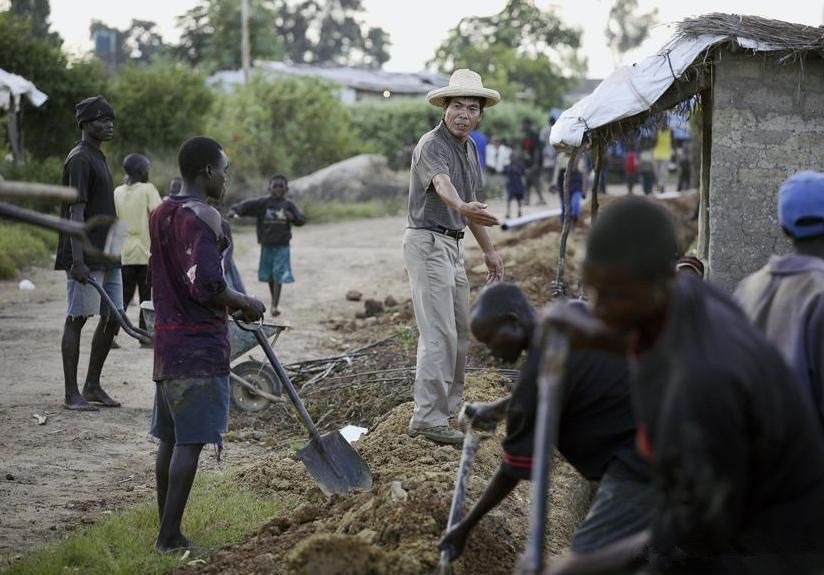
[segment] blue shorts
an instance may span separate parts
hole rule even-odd
[[[228,430],[229,408],[229,375],[171,379],[156,382],[156,389],[150,434],[162,441],[178,444],[215,444],[219,449],[222,445],[222,434]]]
[[[264,282],[272,282],[282,284],[295,282],[292,272],[290,261],[290,250],[289,245],[283,246],[268,246],[262,245],[259,263],[258,274],[259,281]]]
[[[89,284],[82,284],[71,277],[67,270],[67,316],[71,318],[89,317],[99,313],[101,317],[108,317],[110,310],[108,306],[102,299],[97,290]],[[90,275],[104,290],[119,310],[123,310],[123,293],[121,273],[120,268],[104,270],[93,270]]]
[[[627,479],[616,479],[605,473],[587,515],[574,534],[570,549],[575,553],[582,553],[594,551],[618,540],[642,531],[650,526],[655,503],[655,489],[653,483]]]

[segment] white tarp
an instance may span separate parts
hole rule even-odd
[[[732,39],[728,36],[718,35],[703,35],[692,39],[682,38],[668,43],[665,49],[630,66],[620,66],[590,94],[562,113],[552,128],[550,142],[553,146],[576,147],[581,146],[586,132],[648,110],[684,72],[707,47]],[[739,36],[735,40],[744,48],[759,51],[780,50],[780,46],[756,42]]]
[[[20,99],[24,94],[35,107],[40,107],[48,99],[47,95],[40,91],[32,82],[21,76],[0,69],[0,109],[8,109],[12,98],[15,104],[15,108],[19,109]]]

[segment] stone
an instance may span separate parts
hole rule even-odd
[[[349,290],[346,294],[345,298],[349,301],[360,301],[362,298],[362,293],[356,290]]]
[[[364,301],[365,313],[365,317],[372,317],[380,314],[384,312],[384,305],[379,301],[371,298]]]
[[[391,482],[390,487],[390,496],[393,501],[405,501],[408,499],[408,495],[407,491],[403,489],[401,481],[397,480]]]
[[[398,301],[391,295],[387,295],[384,301],[384,306],[388,308],[389,307],[394,307],[398,305]]]
[[[356,312],[355,317],[360,320],[365,319],[367,316],[365,311],[361,310],[361,311]]]

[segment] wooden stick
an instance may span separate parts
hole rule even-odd
[[[75,200],[78,198],[76,189],[72,187],[59,186],[39,183],[0,180],[0,198],[7,199],[54,199],[67,202]]]
[[[601,141],[597,146],[597,155],[595,175],[594,179],[595,181],[592,192],[591,209],[591,224],[594,225],[597,218],[599,207],[598,198],[601,182],[604,176],[603,169],[605,162],[605,144]]]
[[[567,238],[570,230],[571,210],[571,184],[572,172],[576,165],[578,155],[580,148],[574,148],[571,152],[564,178],[563,200],[564,206],[564,213],[559,255],[558,260],[556,274],[556,278],[553,285],[553,296],[565,295],[566,291],[564,284],[564,274]]]

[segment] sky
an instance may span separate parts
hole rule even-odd
[[[422,70],[450,29],[466,16],[486,16],[502,11],[507,0],[363,0],[365,11],[363,18],[368,25],[382,27],[389,33],[392,44],[389,60],[384,68],[391,71],[410,72]],[[92,49],[88,31],[91,20],[95,18],[117,28],[125,28],[133,18],[155,21],[165,40],[173,42],[178,39],[175,18],[196,4],[196,0],[51,0],[51,25],[64,39],[64,47],[76,56]],[[672,34],[668,24],[686,17],[712,12],[743,13],[817,26],[824,24],[824,0],[783,0],[779,2],[763,0],[639,0],[639,9],[646,12],[657,7],[659,24],[651,32],[650,38],[639,48],[627,54],[622,63],[630,63],[660,48]],[[554,8],[566,23],[583,30],[581,54],[587,58],[589,78],[603,78],[615,68],[616,64],[606,42],[604,34],[608,13],[613,0],[535,0],[541,8]]]

